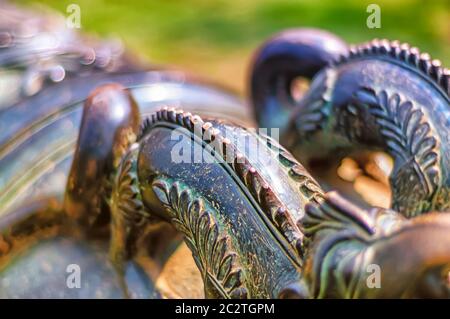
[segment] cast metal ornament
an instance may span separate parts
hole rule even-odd
[[[255,54],[250,81],[251,108],[230,93],[179,72],[133,65],[120,52],[109,56],[109,67],[85,68],[86,62],[56,81],[42,81],[38,89],[0,97],[0,297],[103,298],[441,298],[450,298],[450,184],[450,148],[449,70],[411,46],[379,39],[359,46],[349,46],[331,33],[310,29],[287,30],[267,41]],[[383,150],[395,160],[389,181],[392,192],[391,208],[371,207],[347,189],[335,184],[318,172],[317,162],[333,166],[345,157],[366,150]],[[42,58],[37,51],[26,51],[28,38],[1,37],[0,67],[25,79]],[[59,70],[80,61],[79,46],[72,43],[50,55]],[[81,289],[70,289],[65,281],[54,280],[64,275],[69,264],[79,265],[83,274]],[[299,97],[294,96],[292,86],[299,77],[310,80],[309,89]],[[0,24],[2,34],[14,35],[26,19],[17,19],[16,24]],[[251,127],[278,128],[282,134],[279,141]],[[379,269],[380,284],[374,287],[367,282],[373,268]],[[55,32],[43,27],[35,30],[40,35]],[[76,54],[65,55],[73,47]],[[94,53],[91,65],[100,55]]]

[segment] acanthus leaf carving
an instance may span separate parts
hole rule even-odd
[[[222,233],[212,211],[214,209],[208,204],[206,200],[198,196],[194,196],[193,192],[177,182],[173,183],[169,180],[163,178],[155,180],[152,184],[153,190],[159,199],[169,211],[171,217],[171,221],[175,228],[183,234],[187,245],[193,253],[194,260],[202,273],[207,297],[220,298],[247,298],[247,290],[244,283],[243,271],[238,261],[237,253],[233,250],[230,237]]]
[[[367,107],[370,114],[374,117],[388,151],[397,159],[395,168],[391,178],[393,191],[393,196],[396,200],[393,207],[401,211],[414,215],[416,209],[423,210],[423,207],[411,207],[405,206],[409,202],[420,203],[421,200],[429,202],[437,191],[440,177],[439,164],[439,150],[437,134],[433,134],[432,128],[426,118],[426,114],[411,101],[405,99],[397,93],[390,94],[384,90],[378,92],[369,88],[362,88],[354,94],[353,104],[359,108]],[[411,195],[417,196],[416,200],[411,201]]]

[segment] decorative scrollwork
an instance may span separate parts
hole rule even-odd
[[[331,298],[450,297],[450,213],[445,213],[450,204],[449,70],[428,55],[397,41],[377,40],[353,48],[327,32],[303,29],[286,31],[266,42],[255,57],[250,86],[255,118],[248,116],[248,109],[228,94],[220,94],[198,82],[183,74],[155,70],[148,73],[133,64],[114,46],[84,45],[84,37],[62,42],[45,62],[46,50],[31,52],[34,36],[29,39],[13,37],[15,28],[7,29],[0,41],[7,53],[0,62],[22,82],[22,94],[14,93],[0,110],[7,125],[11,119],[20,118],[5,135],[0,156],[6,164],[6,182],[8,217],[0,220],[0,275],[37,241],[65,237],[76,238],[82,246],[76,256],[90,258],[109,245],[110,261],[104,251],[99,261],[104,266],[93,270],[107,275],[122,296],[133,297],[135,280],[159,292],[148,296],[186,297],[182,294],[165,293],[173,283],[177,284],[188,278],[187,295],[195,288],[204,289],[206,298],[265,298],[270,297]],[[345,156],[352,156],[362,148],[384,150],[394,157],[393,173],[380,169],[376,172],[387,193],[386,177],[389,173],[394,209],[358,207],[334,191],[327,194],[294,156],[306,161],[327,188],[338,188],[355,201],[356,178],[370,169],[358,152],[352,175],[343,182],[328,172]],[[59,204],[52,210],[49,201],[35,207],[36,194],[26,193],[29,182],[37,188],[55,174],[51,169],[58,166],[68,176],[65,196],[59,191],[50,193]],[[373,290],[367,285],[368,267],[372,265],[382,268],[382,286]],[[255,119],[262,128],[280,128],[283,144],[250,128]],[[149,85],[171,90],[174,85],[182,89],[166,98],[155,99],[147,89]],[[310,89],[298,99],[293,96],[293,85],[298,78],[310,80]],[[171,103],[179,98],[190,100],[179,103],[201,116],[167,107],[155,112],[160,103]],[[198,150],[204,162],[175,160],[174,156]],[[90,94],[80,118],[79,108],[90,86],[113,81],[123,83],[103,85]],[[22,180],[28,182],[7,191],[19,171],[29,171]],[[74,255],[62,242],[55,254],[72,260]],[[66,95],[60,92],[71,93],[46,107],[46,98]],[[42,165],[49,168],[48,172],[34,176]],[[87,83],[78,72],[93,76]],[[184,256],[187,247],[194,258]],[[188,269],[187,277],[175,277]],[[243,127],[234,124],[234,120],[242,120]],[[152,115],[141,123],[142,114]],[[181,140],[176,140],[173,133],[181,133]],[[39,147],[55,140],[45,150]],[[38,150],[43,156],[28,156]],[[52,261],[60,264],[61,258],[54,256]],[[58,293],[63,290],[54,285],[53,291]],[[49,273],[54,273],[42,258]],[[46,30],[38,27],[36,35]],[[78,142],[74,144],[78,125]],[[136,271],[145,268],[142,275]]]
[[[440,183],[439,154],[439,142],[433,128],[425,118],[425,115],[421,109],[415,106],[413,102],[405,100],[397,93],[389,95],[384,89],[378,93],[372,89],[364,88],[355,93],[354,103],[359,108],[368,107],[370,114],[374,116],[385,143],[391,154],[397,159],[396,170],[392,176],[393,196],[396,200],[394,208],[414,214],[413,207],[402,207],[397,204],[407,205],[407,200],[403,197],[408,196],[408,198],[415,197],[414,204],[424,200],[424,205],[430,202]],[[419,207],[420,212],[428,207]]]
[[[387,59],[396,60],[409,66],[412,67],[441,88],[448,98],[450,95],[450,73],[449,69],[443,67],[440,61],[435,59],[433,61],[428,53],[421,53],[417,47],[412,47],[407,43],[401,43],[398,41],[391,41],[384,39],[380,40],[376,39],[369,42],[354,46],[350,46],[348,54],[341,55],[331,63],[332,68],[347,62],[363,57],[386,57]]]
[[[115,186],[112,192],[111,200],[111,204],[115,206],[118,210],[120,210],[123,217],[131,222],[139,224],[144,219],[150,218],[150,215],[144,207],[139,189],[138,177],[136,168],[137,162],[136,157],[132,156],[136,154],[138,145],[134,144],[128,154],[124,158],[119,169],[116,177]]]
[[[248,158],[241,154],[234,144],[222,135],[221,131],[216,128],[209,122],[204,122],[200,116],[172,108],[165,107],[158,111],[150,117],[144,120],[137,138],[139,143],[152,128],[155,123],[165,121],[175,124],[180,125],[195,134],[200,134],[203,141],[212,145],[214,149],[229,167],[234,171],[241,181],[248,189],[253,197],[260,205],[263,211],[296,252],[300,260],[303,256],[302,242],[303,236],[289,213],[287,208],[261,174],[250,162]],[[302,167],[296,160],[297,166]]]
[[[295,115],[297,128],[303,138],[307,138],[316,132],[324,129],[330,114],[331,106],[331,96],[336,76],[335,70],[328,68],[323,72],[318,74],[318,79],[312,83],[312,86],[305,97],[301,100],[301,104],[296,114]]]
[[[306,274],[311,295],[316,298],[324,298],[328,292],[330,285],[336,284],[338,292],[343,296],[349,297],[353,293],[351,280],[345,276],[345,270],[340,269],[335,271],[333,275],[338,278],[339,284],[333,283],[332,275],[329,274],[328,264],[326,260],[333,259],[333,251],[341,244],[346,247],[346,258],[354,258],[356,254],[360,253],[361,248],[367,246],[375,232],[375,223],[364,211],[346,201],[335,193],[328,193],[324,202],[320,205],[307,205],[306,214],[302,221],[303,230],[308,239],[308,247],[310,250],[310,256],[314,253],[314,257],[309,260],[309,270]],[[357,265],[351,265],[355,275],[353,281],[357,280],[359,270]],[[326,235],[320,236],[321,232]]]
[[[231,241],[228,235],[223,235],[212,211],[213,209],[206,200],[196,195],[179,183],[171,183],[170,181],[162,179],[158,179],[153,182],[152,186],[159,199],[168,209],[171,215],[173,226],[185,236],[185,242],[191,250],[196,263],[203,275],[205,290],[209,297],[236,298],[247,298],[247,290],[244,283],[244,273],[237,259],[237,254],[233,250]]]
[[[322,202],[324,193],[319,184],[293,156],[292,154],[276,141],[266,136],[263,137],[267,140],[267,145],[277,153],[280,164],[288,170],[288,176],[298,185],[298,189],[300,193],[305,199],[306,202],[310,202],[318,204]],[[296,223],[299,224],[299,221]],[[302,247],[302,251],[304,250]]]

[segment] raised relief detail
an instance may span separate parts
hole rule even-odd
[[[166,206],[170,213],[172,222],[176,229],[184,235],[186,243],[193,253],[193,257],[203,276],[206,296],[210,298],[247,298],[247,290],[244,283],[244,273],[238,262],[238,257],[231,247],[231,240],[228,235],[223,235],[223,231],[216,221],[214,216],[218,216],[218,212],[212,213],[213,209],[206,201],[184,186],[162,179],[158,179],[152,182],[153,189],[162,203]]]

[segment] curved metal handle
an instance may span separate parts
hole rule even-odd
[[[249,297],[265,298],[278,296],[286,286],[298,280],[302,265],[303,251],[303,236],[295,222],[303,216],[305,204],[319,201],[322,193],[316,182],[290,154],[271,139],[240,127],[213,120],[209,122],[185,112],[167,108],[158,112],[145,122],[138,139],[122,162],[113,194],[117,194],[117,199],[113,196],[113,222],[115,226],[112,253],[119,262],[131,234],[136,231],[126,231],[136,226],[131,220],[137,217],[157,216],[169,222],[185,236],[185,240],[203,276],[206,297],[240,298]]]
[[[252,67],[250,85],[251,102],[254,108],[254,113],[260,127],[270,128],[274,127],[279,128],[283,132],[287,127],[289,116],[296,106],[291,90],[293,80],[299,77],[303,77],[310,80],[322,69],[339,56],[348,52],[348,47],[341,39],[328,32],[320,30],[299,28],[284,31],[276,35],[261,46],[255,55]]]
[[[448,69],[442,68],[438,60],[431,60],[428,54],[420,54],[418,50],[407,45],[382,40],[351,48],[348,53],[319,72],[312,81],[310,89],[293,112],[283,140],[287,141],[291,150],[303,159],[327,157],[331,154],[337,159],[354,150],[369,149],[381,149],[386,151],[394,158],[395,164],[390,180],[393,193],[393,207],[407,216],[413,216],[431,210],[444,210],[450,208],[450,177],[448,168],[450,164],[449,122],[450,114],[449,86],[450,76]],[[255,100],[255,108],[268,115],[275,117],[260,100]],[[275,98],[271,100],[273,105],[284,105],[284,100]],[[280,49],[276,56],[280,57],[293,49]],[[288,76],[289,72],[280,69],[278,77]],[[272,85],[267,91],[276,90],[276,86]]]
[[[124,103],[125,116],[116,123],[106,116],[104,126],[113,128],[112,135],[100,129],[94,136],[109,142],[104,145],[107,156],[97,157],[83,137],[97,122],[91,110],[86,106],[83,123],[93,118],[89,125],[82,126],[76,158],[86,158],[100,168],[99,175],[107,178],[91,179],[106,190],[100,197],[108,203],[111,216],[111,256],[119,272],[123,273],[123,261],[133,257],[139,240],[153,223],[169,222],[184,238],[202,275],[206,296],[211,298],[326,297],[358,297],[418,295],[424,286],[428,289],[439,288],[439,292],[431,296],[446,295],[446,283],[438,279],[448,268],[450,257],[445,235],[448,225],[447,215],[418,218],[409,221],[391,211],[364,212],[332,194],[325,196],[317,183],[285,148],[263,134],[216,119],[204,119],[179,110],[164,108],[146,119],[138,133],[132,103]],[[437,110],[446,111],[448,97],[442,91],[445,72],[440,72],[436,80],[424,81],[415,74],[407,79],[413,85],[425,87],[426,100],[415,91],[391,92],[403,89],[395,79],[381,82],[371,70],[376,67],[405,77],[413,71],[391,61],[387,54],[386,59],[370,58],[353,50],[347,58],[320,71],[314,79],[310,90],[291,115],[289,135],[295,139],[295,151],[304,151],[306,157],[326,153],[336,149],[347,151],[361,145],[388,149],[396,160],[393,181],[395,207],[408,216],[428,210],[432,207],[444,208],[448,206],[446,182],[447,144],[441,144],[447,137],[446,124],[438,121]],[[423,274],[413,286],[388,293],[398,273],[394,263],[411,240],[418,241],[420,237],[424,241],[409,248],[404,283],[419,273]],[[370,261],[382,266],[388,284],[376,294],[364,288],[361,275]],[[81,196],[79,216],[85,216],[100,202],[94,197]],[[110,138],[123,129],[121,122],[137,139]],[[68,188],[68,210],[74,207],[73,188]],[[90,194],[85,178],[80,176],[79,189]],[[442,238],[443,245],[432,247],[425,243]],[[319,146],[315,138],[320,134],[324,142],[336,142]],[[378,95],[378,88],[390,84]],[[418,192],[410,189],[419,184]],[[427,284],[429,278],[435,283]]]
[[[443,276],[450,270],[450,253],[447,236],[450,225],[450,214],[431,215],[408,220],[396,212],[385,210],[364,211],[332,193],[324,196],[319,186],[289,153],[270,139],[221,122],[204,122],[201,118],[173,109],[164,109],[145,122],[139,138],[123,161],[116,184],[117,194],[125,194],[113,210],[114,232],[126,235],[115,240],[127,242],[127,236],[134,233],[123,231],[131,225],[133,217],[157,216],[171,223],[184,237],[204,280],[205,295],[210,298],[337,297],[365,298],[380,297],[441,297],[449,295],[448,284]],[[374,264],[382,270],[382,289],[374,290],[367,284],[368,268]],[[194,152],[196,146],[202,153],[202,161],[194,162],[195,152],[179,161],[173,156],[181,150]],[[252,145],[252,141],[264,149],[256,156],[246,152],[242,145]],[[402,285],[396,283],[400,274]],[[126,221],[121,226],[116,221]]]
[[[111,193],[108,197],[112,218],[111,256],[119,272],[123,273],[123,262],[132,257],[138,241],[152,223],[168,222],[183,235],[203,278],[206,296],[211,298],[344,297],[401,296],[403,291],[414,297],[419,294],[424,284],[429,290],[438,287],[440,292],[429,296],[443,296],[447,292],[445,281],[439,280],[450,264],[450,255],[445,234],[449,223],[447,214],[409,221],[397,214],[389,211],[371,213],[359,209],[332,195],[325,196],[316,182],[286,150],[272,139],[262,134],[217,120],[208,121],[179,110],[165,108],[144,121],[136,140],[123,155],[112,180]],[[382,266],[388,285],[375,294],[364,288],[361,275],[370,261]],[[405,274],[405,284],[418,273],[424,273],[416,285],[389,292],[398,273],[395,263],[406,246],[409,251],[406,257],[408,270]],[[427,243],[442,240],[442,245],[430,247]],[[411,241],[424,243],[411,245]],[[324,275],[330,280],[321,281]],[[357,284],[345,285],[346,281]],[[397,253],[391,254],[393,248]]]

